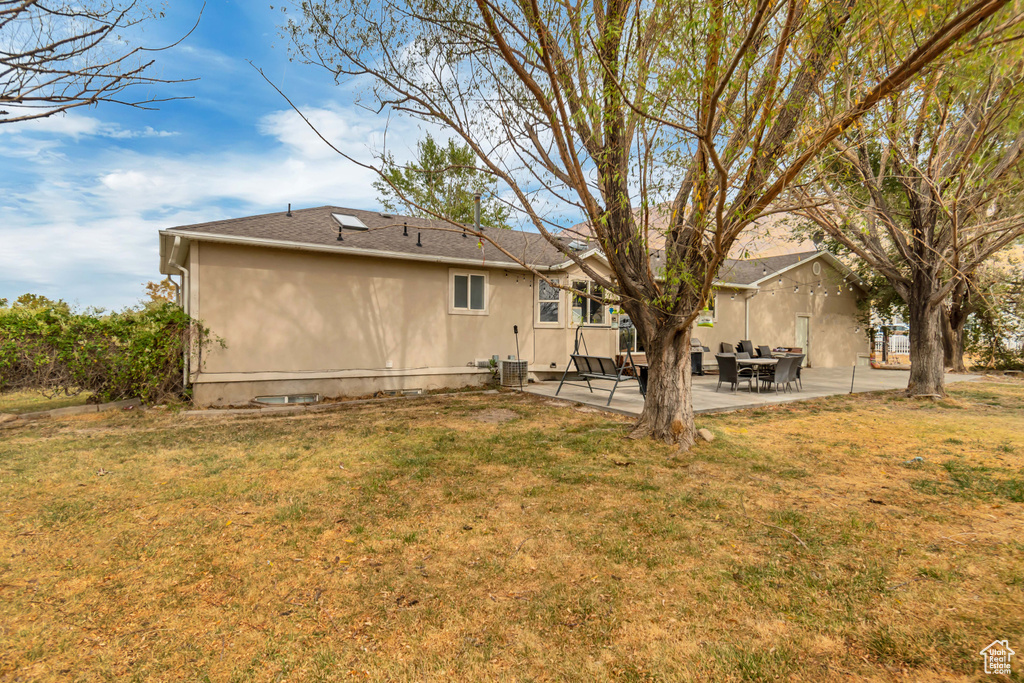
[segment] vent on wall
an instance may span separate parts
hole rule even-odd
[[[341,227],[352,230],[368,230],[368,227],[360,219],[355,216],[347,214],[332,213],[332,216]]]

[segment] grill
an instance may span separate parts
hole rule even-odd
[[[528,382],[528,361],[524,360],[500,360],[499,364],[500,370],[500,378],[501,386],[512,387],[525,386]]]
[[[701,376],[705,374],[703,367],[703,352],[710,352],[709,348],[703,345],[699,339],[691,337],[691,374]]]

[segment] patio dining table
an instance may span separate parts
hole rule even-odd
[[[737,366],[749,366],[753,368],[754,373],[755,385],[758,394],[759,392],[761,368],[772,367],[778,363],[779,358],[757,358],[741,359],[737,358]]]

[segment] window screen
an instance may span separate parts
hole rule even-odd
[[[468,308],[469,291],[468,280],[468,276],[464,275],[454,275],[454,308],[460,309],[464,309]]]
[[[538,292],[539,310],[539,322],[546,323],[559,323],[559,305],[560,293],[558,289],[547,282],[543,280],[539,280]],[[558,279],[552,279],[551,282],[557,285]]]
[[[588,299],[590,307],[590,313],[588,319],[589,324],[604,324],[604,305],[601,301],[597,301],[593,299]],[[603,289],[591,281],[591,294],[596,297],[603,297]]]
[[[483,275],[470,275],[470,308],[473,310],[484,310],[485,306],[485,279]]]

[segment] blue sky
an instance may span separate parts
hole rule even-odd
[[[160,104],[157,112],[107,105],[37,121],[0,127],[0,299],[31,291],[79,305],[118,309],[135,303],[143,296],[143,282],[159,279],[157,230],[173,226],[285,209],[289,201],[297,208],[330,204],[374,209],[378,204],[370,173],[336,155],[317,139],[246,60],[262,68],[341,150],[368,161],[371,148],[379,148],[387,121],[358,106],[353,86],[337,86],[322,69],[289,61],[287,44],[278,31],[283,15],[265,3],[230,0],[210,0],[196,31],[179,46],[158,54],[154,75],[170,79],[200,78],[197,82],[161,86],[152,96],[185,96],[193,98]],[[187,32],[199,14],[202,2],[181,0],[168,4],[166,19],[148,24],[141,40],[148,46],[170,44]],[[415,122],[390,121],[388,147],[398,155],[415,147],[421,133]]]

